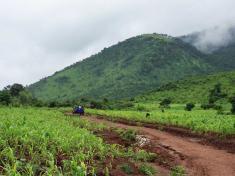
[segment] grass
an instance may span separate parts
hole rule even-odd
[[[157,105],[153,107],[142,104],[141,106],[146,107],[148,111],[126,110],[103,110],[87,109],[86,111],[91,114],[102,115],[114,120],[122,118],[127,120],[132,121],[163,124],[176,126],[188,128],[195,132],[203,133],[206,132],[211,132],[218,133],[224,135],[228,135],[235,134],[235,115],[227,115],[219,114],[214,110],[201,110],[198,106],[193,110],[189,112],[184,110],[184,105],[177,104],[171,105],[171,109],[165,109],[165,112],[161,112]],[[150,117],[146,117],[146,112],[150,113]]]

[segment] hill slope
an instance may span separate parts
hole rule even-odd
[[[181,40],[195,47],[200,51],[205,54],[205,58],[208,62],[211,65],[215,67],[220,71],[230,71],[235,69],[235,26],[231,26],[226,28],[223,28],[223,26],[212,29],[210,29],[199,32],[194,33],[184,36],[178,38],[181,39]]]
[[[148,102],[159,101],[165,98],[169,98],[173,100],[173,102],[178,103],[186,103],[190,102],[199,103],[204,103],[208,101],[209,91],[209,90],[213,89],[215,84],[220,83],[221,85],[222,92],[227,94],[229,98],[231,95],[235,95],[235,71],[232,72],[226,72],[204,76],[197,76],[193,77],[167,84],[162,86],[156,90],[146,94],[137,97],[135,101],[142,102]]]
[[[132,97],[147,91],[152,90],[163,84],[189,76],[208,73],[214,69],[203,59],[203,55],[193,47],[186,43],[185,43],[178,39],[164,35],[154,34],[147,34],[128,39],[109,48],[106,48],[99,53],[73,65],[61,71],[30,86],[29,89],[35,97],[45,100],[62,100],[79,98],[83,97],[102,98],[121,98]]]

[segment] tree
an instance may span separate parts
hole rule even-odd
[[[235,96],[230,98],[230,103],[232,104],[231,113],[234,114],[235,114]]]
[[[49,101],[48,107],[53,108],[58,106],[58,103],[55,101],[51,101],[50,103]]]
[[[9,91],[7,90],[2,90],[4,91],[0,91],[0,103],[5,105],[9,105],[11,102],[11,96]]]
[[[109,102],[107,98],[104,98],[103,101],[103,103],[108,103]]]
[[[15,85],[14,83],[11,87],[10,85],[10,92],[11,96],[19,96],[20,92],[24,90],[25,88],[20,84],[15,83]]]
[[[187,103],[185,109],[185,110],[190,111],[196,106],[192,103]]]
[[[32,104],[32,99],[33,99],[31,94],[27,91],[20,91],[18,96],[20,97],[18,98],[21,104],[25,105],[29,105]]]
[[[167,108],[169,108],[170,103],[171,105],[171,100],[168,98],[163,99],[160,103],[160,107]]]
[[[209,100],[209,104],[213,104],[218,100],[227,96],[225,93],[222,93],[221,88],[221,84],[219,83],[217,83],[211,91],[210,89]]]

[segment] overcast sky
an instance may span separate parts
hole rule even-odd
[[[73,0],[0,0],[0,88],[9,84],[15,83],[30,84],[61,69],[90,55],[95,53],[104,48],[130,37],[144,33],[165,33],[174,36],[182,35],[216,26],[229,25],[235,21],[235,0]]]

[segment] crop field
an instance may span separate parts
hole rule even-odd
[[[102,139],[94,135],[93,133],[106,129],[105,125],[99,125],[74,117],[65,116],[62,112],[54,109],[40,108],[0,108],[0,175],[18,176],[21,175],[67,175],[76,176],[95,175],[98,173],[109,176],[109,171],[112,167],[112,161],[116,158],[122,158],[126,161],[137,156],[139,152],[134,152],[129,148],[124,150],[115,144],[108,144]]]
[[[18,108],[2,107],[0,109],[0,175],[29,176],[40,175],[97,176],[103,175],[108,176],[116,175],[117,173],[127,175],[156,175],[157,171],[156,168],[152,167],[153,163],[158,164],[158,162],[163,163],[168,170],[169,175],[179,172],[184,172],[184,168],[180,166],[176,171],[173,169],[178,167],[177,163],[167,159],[173,157],[165,154],[162,155],[161,152],[167,150],[157,147],[157,152],[152,153],[153,145],[146,148],[137,147],[135,141],[137,133],[129,129],[123,129],[115,128],[115,136],[113,132],[114,129],[102,123],[97,123],[88,119],[65,115],[64,112],[70,111],[70,108],[42,108],[22,107]],[[163,124],[186,127],[196,132],[215,132],[225,136],[235,134],[235,118],[231,115],[218,115],[216,111],[212,110],[202,110],[197,107],[191,112],[183,110],[183,105],[175,104],[161,113],[160,109],[149,105],[139,104],[131,110],[104,110],[86,109],[87,113],[99,115],[112,119],[122,118],[130,121]],[[152,108],[152,111],[138,111],[139,106]],[[147,112],[151,115],[146,117]]]
[[[165,109],[163,113],[160,108],[156,108],[156,105],[149,104],[147,105],[141,104],[137,110],[103,110],[87,109],[88,113],[97,115],[106,116],[112,119],[119,119],[121,118],[126,120],[139,122],[156,123],[160,124],[177,126],[182,127],[188,128],[195,132],[201,133],[210,132],[218,133],[222,135],[228,135],[235,134],[235,115],[227,115],[219,114],[214,110],[203,110],[198,107],[191,111],[186,111],[183,109],[184,105],[177,104],[171,105],[171,108]],[[146,113],[150,113],[150,116],[146,117]]]

